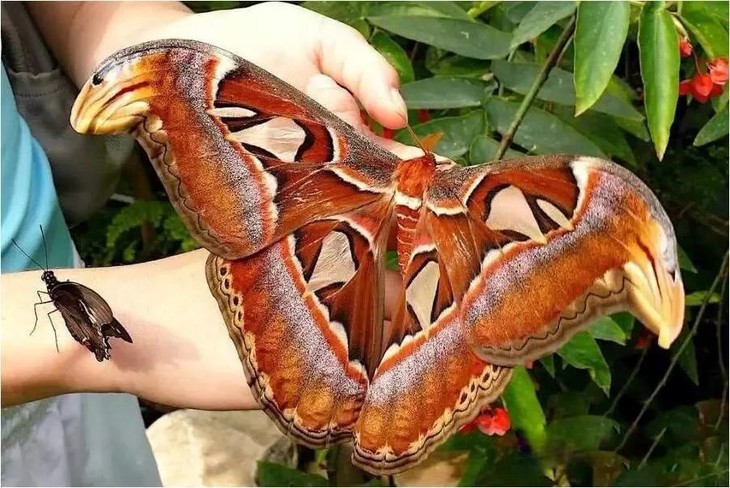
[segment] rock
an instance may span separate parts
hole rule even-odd
[[[259,460],[265,459],[295,467],[297,455],[294,445],[279,431],[271,420],[261,411],[214,412],[191,410],[177,410],[161,417],[147,429],[147,434],[155,456],[164,486],[196,485],[235,486],[255,486],[256,465]]]

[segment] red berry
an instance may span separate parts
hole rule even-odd
[[[692,45],[687,37],[685,37],[680,40],[679,48],[681,57],[687,57],[691,55],[693,51],[693,49]]]

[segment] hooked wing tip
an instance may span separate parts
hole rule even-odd
[[[661,348],[668,349],[681,332],[684,320],[684,291],[682,282],[678,274],[669,273],[660,265],[655,269],[650,266],[642,266],[633,261],[624,265],[624,271],[628,281],[628,298],[632,311],[646,327],[658,336],[658,343]]]

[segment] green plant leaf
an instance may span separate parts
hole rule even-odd
[[[523,454],[513,450],[500,458],[487,470],[483,470],[480,477],[474,482],[474,486],[528,486],[532,487],[539,486],[553,486],[553,482],[545,476],[544,471],[539,459],[528,454]]]
[[[678,363],[680,367],[695,385],[699,385],[699,379],[697,365],[696,353],[694,343],[691,341],[682,351],[678,358]],[[686,338],[689,332],[689,328],[684,328],[671,348],[674,354],[677,351]]]
[[[628,338],[630,337],[637,319],[631,314],[627,312],[616,312],[618,313],[611,314],[610,317],[615,323],[619,325],[624,332],[624,335]]]
[[[599,451],[586,452],[586,456],[590,461],[592,469],[592,482],[591,486],[614,486],[615,481],[625,470],[629,463],[627,459],[620,455],[612,451]]]
[[[370,28],[364,18],[367,6],[367,2],[351,2],[329,1],[309,1],[301,3],[301,6],[348,25],[354,28],[366,38],[370,36]]]
[[[521,430],[535,453],[540,453],[545,443],[546,428],[546,421],[544,413],[536,394],[534,385],[527,370],[522,366],[518,366],[513,369],[512,379],[502,395],[502,399],[509,414],[512,428]]]
[[[187,228],[178,214],[172,211],[165,219],[164,222],[163,227],[170,240],[176,241],[180,241],[180,251],[187,252],[201,247],[199,243],[191,236]]]
[[[149,223],[154,226],[159,225],[164,215],[173,211],[171,206],[168,202],[139,200],[121,209],[114,217],[107,230],[107,247],[113,249],[120,236],[126,232],[134,228],[139,227],[146,223]]]
[[[383,32],[378,31],[371,37],[370,42],[375,48],[397,71],[401,84],[406,84],[411,82],[416,78],[409,58],[407,54],[399,44],[393,40],[390,36]]]
[[[469,487],[474,486],[484,470],[489,468],[483,455],[478,452],[471,452],[464,468],[458,484],[459,487]]]
[[[608,397],[611,381],[611,372],[607,364],[599,346],[593,337],[587,331],[582,331],[577,334],[556,353],[566,362],[573,367],[580,369],[587,369],[591,377],[594,381],[604,392]]]
[[[507,19],[512,23],[516,25],[520,23],[523,18],[531,11],[538,2],[534,1],[517,1],[513,2],[502,2],[501,7]]]
[[[681,246],[677,246],[678,262],[681,269],[686,270],[692,273],[697,273],[698,271],[688,255]]]
[[[679,41],[671,14],[664,9],[663,2],[646,2],[643,7],[640,15],[638,40],[640,55],[640,69],[645,91],[644,99],[649,129],[658,158],[662,160],[669,140],[670,132],[674,119],[678,96],[680,56],[678,46]]]
[[[592,106],[601,96],[605,90],[618,63],[628,31],[630,18],[630,4],[626,2],[601,1],[579,3],[575,37],[575,73],[574,78],[576,94],[576,114],[580,114]]]
[[[727,16],[722,20],[717,18],[712,10],[706,5],[710,2],[687,2],[682,5],[681,18],[682,22],[691,32],[697,39],[708,57],[712,59],[723,56],[728,57],[728,43],[729,41],[727,28],[728,20]]]
[[[590,403],[588,398],[583,392],[579,391],[568,390],[563,392],[557,393],[550,396],[547,403],[547,407],[551,421],[562,418],[570,418],[578,416],[588,415],[590,410]]]
[[[479,135],[473,141],[469,151],[469,161],[473,164],[480,164],[492,161],[494,158],[500,146],[500,142],[493,139],[488,136],[483,135]],[[524,157],[524,154],[508,148],[502,160]]]
[[[465,78],[449,77],[433,77],[412,82],[401,87],[401,92],[409,109],[448,109],[453,108],[476,107],[480,106],[488,93],[490,85],[484,81]],[[490,87],[494,89],[494,84]]]
[[[658,411],[656,417],[645,426],[646,434],[652,437],[656,437],[661,431],[666,429],[665,434],[661,440],[661,445],[670,446],[689,443],[698,440],[700,432],[700,413],[695,405],[684,405],[665,411]]]
[[[575,118],[567,107],[553,107],[553,113],[559,118],[592,141],[608,155],[613,156],[627,163],[634,168],[638,165],[632,149],[628,143],[624,134],[611,117],[594,111],[586,112]]]
[[[572,451],[585,451],[598,449],[603,441],[609,438],[614,432],[618,432],[620,426],[613,420],[604,416],[590,415],[583,415],[574,417],[555,420],[549,426],[547,432],[548,444],[551,450]]]
[[[627,335],[619,324],[610,317],[605,316],[593,321],[587,330],[594,339],[610,341],[623,345],[625,345],[627,339]]]
[[[545,356],[539,360],[540,363],[545,369],[551,377],[555,378],[555,359],[554,361],[555,356],[552,354]]]
[[[720,303],[721,297],[718,293],[714,292],[708,298],[708,291],[704,290],[705,291],[696,291],[685,296],[685,305],[690,307],[695,306],[701,306],[704,301],[707,297],[708,303]]]
[[[468,15],[467,11],[460,7],[456,2],[446,1],[440,1],[436,2],[430,1],[421,1],[417,4],[431,9],[437,11],[445,16],[458,19],[469,20],[473,20],[471,16]],[[401,2],[393,2],[397,4]]]
[[[711,98],[711,101],[713,108],[716,113],[726,109],[727,106],[730,99],[730,90],[725,89],[719,97],[715,97]]]
[[[499,82],[511,91],[526,95],[542,67],[533,63],[509,62],[502,60],[494,60],[492,64],[492,69]],[[536,98],[546,101],[565,105],[574,106],[576,102],[575,91],[573,84],[573,75],[566,71],[554,67]],[[626,100],[607,91],[599,99],[592,108],[593,110],[620,117],[636,120],[642,120],[643,116]]]
[[[257,466],[256,479],[257,486],[284,486],[288,487],[299,486],[329,486],[328,480],[322,476],[303,472],[280,464],[269,462],[259,461]]]
[[[509,34],[482,23],[457,19],[419,16],[381,16],[367,18],[372,24],[406,38],[414,40],[464,56],[479,59],[492,59],[506,56],[509,51]]]
[[[645,142],[649,142],[651,139],[646,122],[645,120],[635,120],[619,117],[611,117],[614,121],[621,129],[639,139]]]
[[[523,18],[513,33],[511,44],[512,50],[523,43],[536,37],[558,21],[570,15],[575,11],[576,5],[574,1],[555,1],[551,2],[538,2]]]
[[[414,126],[413,130],[417,136],[422,137],[442,131],[443,135],[434,149],[436,153],[452,159],[466,154],[470,147],[473,140],[476,136],[485,132],[485,120],[483,110],[476,110],[462,116],[448,117],[432,120],[428,122]],[[396,135],[396,140],[408,144],[413,144],[410,134],[406,130],[401,130]]]
[[[562,122],[559,118],[547,112],[534,107],[529,109],[514,138],[515,143],[532,153],[541,154],[561,153],[578,154],[600,157],[606,157],[605,153],[594,143],[571,127]],[[492,97],[487,102],[486,107],[490,125],[503,135],[508,129],[520,104],[516,102],[509,102],[500,98]]]
[[[712,1],[707,1],[703,2],[702,1],[705,12],[714,17],[721,22],[727,23],[728,21],[730,11],[729,8],[729,3],[721,1],[716,2]]]
[[[364,9],[367,16],[428,16],[435,17],[454,18],[468,21],[472,21],[470,16],[454,2],[404,1],[374,1],[372,2],[363,2],[365,4]],[[346,2],[356,4],[361,2]]]
[[[701,146],[727,136],[729,132],[728,119],[728,105],[725,105],[724,109],[715,114],[702,128],[697,135],[693,143],[694,146]]]
[[[440,76],[454,76],[483,79],[489,69],[490,63],[489,61],[468,58],[456,55],[442,56],[430,56],[426,55],[426,68],[435,75]],[[441,51],[436,48],[430,47],[428,53],[437,51]]]

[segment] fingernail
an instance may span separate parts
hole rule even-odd
[[[393,86],[390,93],[392,102],[395,108],[395,110],[401,117],[406,124],[408,120],[407,109],[406,105],[398,89]]]

